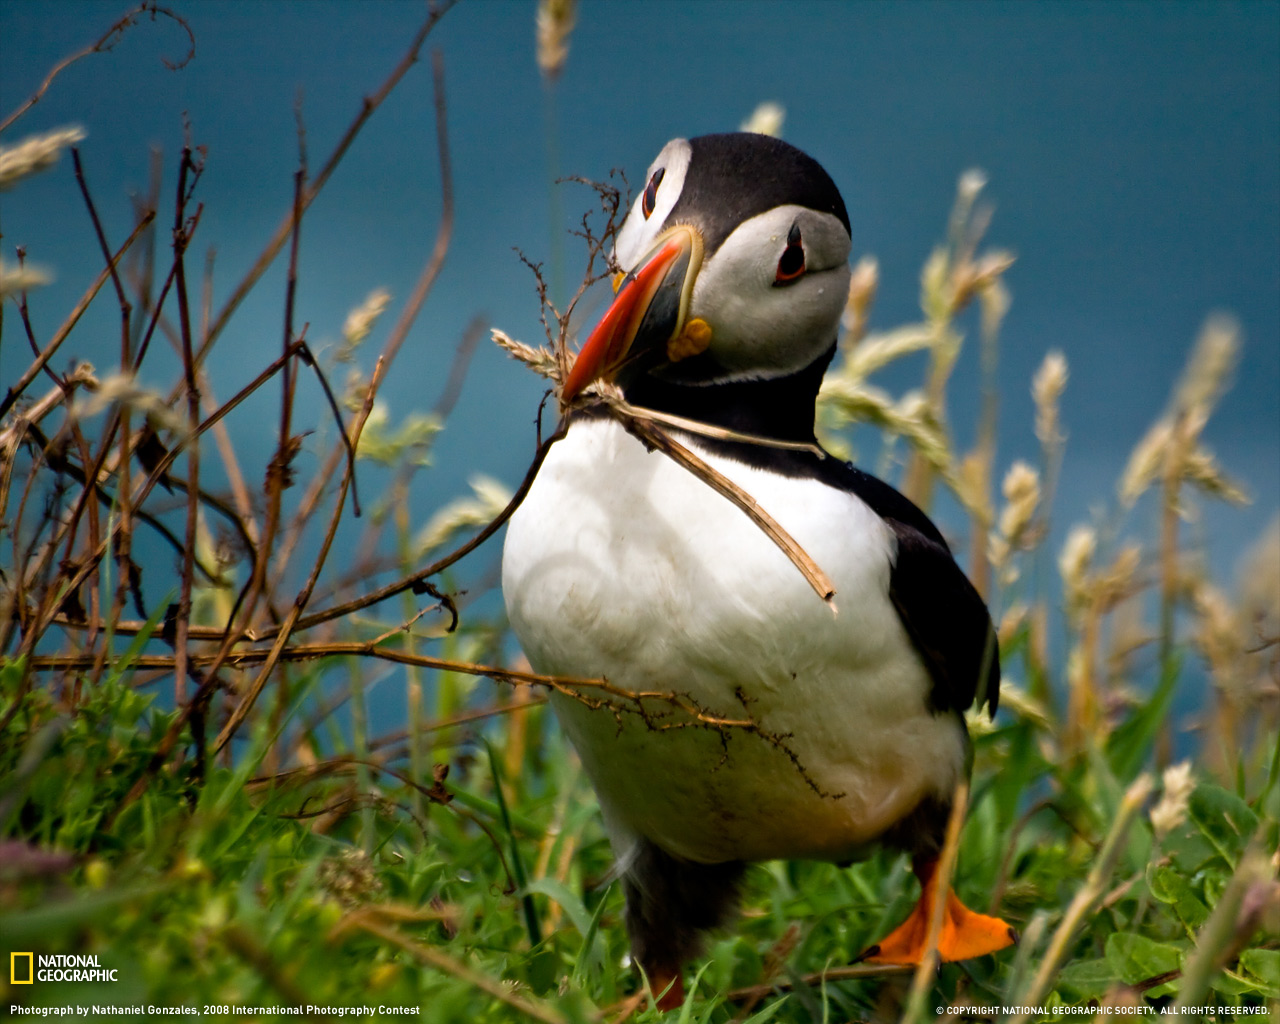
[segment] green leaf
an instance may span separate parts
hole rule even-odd
[[[1280,998],[1280,951],[1274,950],[1252,949],[1243,952],[1239,959],[1240,973],[1252,980],[1257,979],[1259,990],[1271,998]]]
[[[528,893],[537,893],[548,897],[560,905],[565,914],[581,936],[585,937],[590,930],[592,918],[581,898],[562,883],[552,878],[544,878],[528,881],[521,891],[521,895]]]
[[[1258,984],[1238,973],[1223,969],[1213,980],[1210,987],[1219,995],[1231,998],[1244,995],[1255,995],[1264,990]]]
[[[1191,794],[1189,809],[1190,816],[1200,831],[1233,868],[1245,844],[1258,826],[1258,818],[1245,801],[1231,791],[1209,784],[1202,784]]]
[[[1118,978],[1116,969],[1107,958],[1098,958],[1073,962],[1062,969],[1058,976],[1056,987],[1066,997],[1068,1002],[1075,1001],[1080,1002],[1102,997]]]
[[[1148,888],[1155,899],[1163,903],[1172,905],[1175,913],[1184,926],[1194,932],[1202,926],[1209,916],[1209,909],[1199,897],[1187,877],[1180,871],[1168,865],[1148,867],[1147,876]]]
[[[1106,959],[1122,981],[1131,985],[1143,982],[1150,978],[1180,969],[1182,961],[1182,950],[1175,946],[1154,941],[1140,934],[1128,933],[1114,933],[1107,937],[1105,948]]]
[[[555,988],[560,962],[554,949],[543,943],[530,952],[526,958],[523,965],[528,983],[538,996],[545,996]]]
[[[1171,857],[1175,868],[1187,877],[1193,876],[1211,862],[1220,863],[1215,847],[1206,839],[1195,825],[1188,823],[1165,838],[1162,847],[1163,851]]]
[[[1107,753],[1116,776],[1122,779],[1132,778],[1147,758],[1154,740],[1161,726],[1168,721],[1170,710],[1182,668],[1182,655],[1175,650],[1170,653],[1162,668],[1160,678],[1148,702],[1114,731],[1107,744]]]

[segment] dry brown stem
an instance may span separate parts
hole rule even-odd
[[[197,365],[201,364],[209,349],[225,327],[231,316],[274,260],[292,233],[296,216],[305,212],[323,188],[365,124],[418,59],[421,48],[431,31],[457,0],[441,0],[431,5],[427,17],[415,35],[402,59],[374,93],[363,100],[360,110],[304,192],[298,212],[291,208],[274,232],[261,254],[213,319],[197,354]]]
[[[162,15],[175,21],[186,32],[190,45],[188,52],[176,63],[162,58],[163,63],[171,70],[176,70],[186,65],[195,55],[195,38],[187,22],[174,12],[153,2],[144,2],[121,17],[94,43],[60,60],[48,73],[36,92],[0,123],[0,132],[4,131],[41,100],[58,75],[68,67],[89,55],[110,51],[123,35],[126,30],[136,24],[144,14]]]
[[[709,465],[693,452],[650,421],[633,416],[611,406],[611,412],[628,431],[649,448],[658,450],[707,484],[742,510],[794,564],[814,591],[831,609],[834,614],[837,610],[834,600],[836,589],[831,580],[795,540],[759,504],[750,494]]]

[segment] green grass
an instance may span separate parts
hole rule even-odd
[[[396,356],[414,310],[384,335],[373,296],[339,356],[367,369],[347,386],[343,425],[359,453],[366,514],[360,544],[320,545],[345,503],[347,448],[293,407],[296,379],[280,389],[282,425],[268,474],[263,453],[221,447],[214,415],[182,400],[196,359],[235,308],[197,310],[181,275],[160,310],[154,282],[126,260],[119,281],[125,350],[116,371],[79,370],[39,404],[40,376],[30,373],[0,428],[7,468],[0,478],[1,538],[18,563],[5,569],[0,668],[0,953],[95,954],[116,983],[4,985],[4,1006],[416,1006],[427,1021],[616,1020],[640,983],[628,961],[621,899],[594,796],[542,698],[547,682],[524,676],[503,622],[465,603],[454,631],[449,595],[481,571],[456,544],[495,520],[506,499],[491,482],[447,505],[424,531],[407,515],[407,494],[435,445],[448,444],[447,412],[389,423],[362,340],[381,336],[385,361]],[[1006,255],[981,251],[980,179],[966,174],[945,241],[924,265],[920,322],[868,333],[877,269],[859,264],[842,351],[822,397],[822,437],[939,513],[999,624],[1006,687],[996,722],[973,719],[976,767],[954,884],[969,906],[1001,914],[1023,933],[1018,948],[931,974],[840,972],[906,914],[917,894],[904,857],[882,852],[848,869],[810,862],[752,866],[741,916],[691,968],[690,1000],[664,1019],[693,1022],[930,1020],[938,1007],[981,1007],[951,1016],[1019,1020],[1018,1009],[1108,1007],[1280,1007],[1280,916],[1274,855],[1280,838],[1280,755],[1276,685],[1280,519],[1250,555],[1256,576],[1230,589],[1182,522],[1206,501],[1241,497],[1200,439],[1223,393],[1237,343],[1229,323],[1211,320],[1168,404],[1093,522],[1075,525],[1061,551],[1047,547],[1071,407],[1065,362],[1050,357],[1034,383],[1040,460],[1014,469],[997,461],[994,413]],[[156,325],[189,344],[169,396],[123,389],[141,335]],[[371,736],[367,708],[372,684],[406,687],[408,735]],[[958,386],[980,387],[984,403],[972,450],[959,451],[945,398]],[[211,496],[201,485],[195,446],[262,490]],[[541,372],[554,374],[568,315],[548,306],[549,349],[507,346]],[[285,487],[300,430],[322,432],[315,477]],[[880,369],[901,359],[920,369],[921,390],[894,397],[872,383]],[[1190,767],[1171,766],[1179,702],[1196,704]],[[984,377],[975,385],[950,380],[967,332],[977,331]],[[167,602],[146,609],[120,568],[131,564]],[[279,363],[305,375],[314,359],[291,331]],[[69,319],[61,336],[101,367],[112,363]],[[21,331],[29,279],[8,296],[4,331]],[[148,541],[160,522],[207,572]],[[219,394],[277,386],[274,372],[218,383]],[[373,602],[366,581],[400,574],[399,590]],[[263,547],[218,544],[220,520]],[[157,255],[155,230],[140,221],[135,243]],[[154,511],[162,475],[178,504]],[[588,239],[588,261],[608,238],[607,224]],[[189,631],[162,624],[190,606]],[[641,998],[632,1019],[664,1018]]]

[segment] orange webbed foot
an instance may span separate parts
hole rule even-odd
[[[948,888],[938,937],[937,948],[940,961],[949,962],[970,959],[1006,948],[1016,941],[1016,933],[1008,924],[999,918],[972,911],[961,902],[952,889]],[[930,920],[937,884],[937,861],[930,861],[917,866],[916,872],[922,883],[921,897],[906,920],[879,944],[870,948],[861,959],[867,962],[883,964],[918,965],[924,958],[928,944]]]

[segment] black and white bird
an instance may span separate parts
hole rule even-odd
[[[665,729],[558,695],[554,707],[597,792],[624,886],[632,951],[665,1008],[683,1001],[682,966],[698,952],[699,937],[731,914],[745,863],[781,858],[851,862],[879,842],[909,851],[924,890],[913,914],[872,953],[881,962],[917,963],[925,952],[936,865],[956,784],[970,772],[971,748],[962,713],[975,702],[995,711],[1000,673],[989,614],[931,520],[891,486],[819,450],[787,449],[675,430],[680,441],[754,498],[834,581],[838,615],[817,596],[795,566],[741,509],[662,453],[650,451],[611,416],[590,407],[570,411],[567,434],[551,448],[526,498],[509,523],[503,559],[503,589],[510,622],[531,664],[541,673],[603,678],[630,691],[680,692],[720,718],[754,720],[758,730]],[[833,353],[849,286],[850,223],[842,197],[823,167],[799,149],[769,136],[742,133],[673,140],[662,149],[616,238],[615,257],[623,272],[615,300],[578,355],[561,394],[566,405],[594,380],[612,381],[637,406],[749,435],[814,445],[815,400]],[[967,959],[1003,948],[1013,940],[1008,924],[968,910],[948,891],[939,947],[943,960]]]

